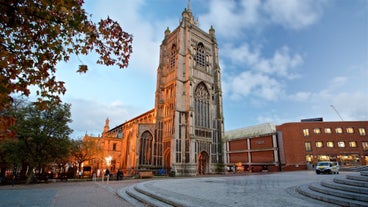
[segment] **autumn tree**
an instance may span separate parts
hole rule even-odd
[[[1,151],[8,163],[28,164],[27,184],[31,181],[34,169],[41,169],[56,160],[69,156],[70,142],[69,136],[72,132],[68,125],[71,121],[70,104],[63,104],[51,105],[45,108],[40,108],[36,103],[27,103],[23,106],[13,111],[13,115],[16,119],[15,125],[11,129],[15,131],[15,138],[1,142]]]
[[[66,0],[62,1],[46,0],[0,0],[0,107],[7,106],[11,103],[12,99],[10,95],[15,92],[19,93],[26,96],[30,95],[30,86],[36,86],[39,101],[60,101],[59,95],[64,94],[66,91],[63,81],[56,80],[55,73],[57,69],[56,66],[60,61],[68,61],[71,55],[86,55],[92,52],[98,54],[97,64],[109,65],[115,65],[120,68],[124,68],[128,66],[129,57],[132,52],[132,35],[125,32],[117,22],[109,18],[103,19],[96,23],[91,20],[92,16],[87,13],[83,8],[84,0]],[[87,72],[87,65],[81,64],[76,72],[83,72]]]
[[[97,144],[97,143],[92,140],[72,140],[71,142],[71,146],[70,153],[73,158],[78,164],[78,169],[82,171],[81,167],[82,163],[86,161],[90,161],[98,157],[98,156],[101,152],[101,150]]]

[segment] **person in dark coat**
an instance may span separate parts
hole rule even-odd
[[[110,178],[110,173],[108,169],[106,169],[105,174],[105,176],[109,176]]]

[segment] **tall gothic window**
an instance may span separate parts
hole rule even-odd
[[[199,43],[197,46],[197,51],[196,55],[197,65],[204,67],[205,67],[205,49],[203,43]]]
[[[209,128],[210,126],[209,119],[210,121],[209,109],[209,105],[210,95],[204,83],[203,82],[199,84],[195,90],[195,123],[196,127],[198,127]]]
[[[172,70],[175,66],[176,62],[176,49],[177,51],[176,46],[177,45],[173,44],[171,49],[170,52],[170,67]]]
[[[140,149],[139,154],[140,152],[139,160],[139,164],[142,165],[150,165],[151,163],[152,145],[153,138],[151,133],[147,131],[146,131],[141,135]]]

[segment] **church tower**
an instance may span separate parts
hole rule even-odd
[[[193,175],[214,173],[223,170],[223,147],[222,138],[224,132],[221,81],[221,71],[219,66],[218,47],[213,26],[209,29],[208,33],[200,29],[192,14],[189,0],[188,6],[182,13],[182,18],[177,28],[171,32],[168,27],[164,33],[164,39],[160,47],[160,57],[157,72],[157,81],[155,97],[156,121],[156,128],[153,157],[155,166],[160,166],[178,175]]]

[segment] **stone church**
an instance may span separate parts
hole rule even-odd
[[[168,27],[164,33],[164,38],[160,47],[160,54],[159,65],[157,69],[157,83],[155,95],[155,105],[153,109],[110,129],[108,118],[101,137],[95,137],[85,136],[84,140],[94,140],[101,148],[103,152],[99,159],[83,163],[91,166],[95,170],[109,168],[113,173],[120,169],[127,175],[133,175],[141,171],[150,171],[160,174],[176,173],[174,175],[192,175],[209,174],[223,171],[224,153],[222,139],[224,135],[224,125],[221,82],[221,71],[219,65],[218,47],[215,35],[215,31],[212,26],[207,32],[200,29],[191,11],[190,2],[182,13],[182,18],[177,28],[171,31]]]

